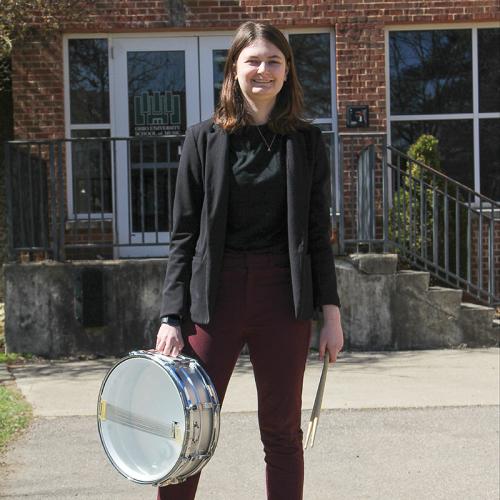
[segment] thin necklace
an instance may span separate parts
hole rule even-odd
[[[274,134],[274,135],[271,142],[269,144],[266,140],[264,136],[261,131],[259,126],[257,126],[257,129],[261,137],[267,148],[267,151],[270,152],[271,150],[271,148],[276,138],[277,134]]]

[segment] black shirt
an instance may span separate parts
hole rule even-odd
[[[283,253],[287,251],[286,196],[286,170],[284,149],[285,143],[283,136],[274,133],[266,126],[260,126],[260,133],[258,126],[248,126],[230,136],[230,149],[229,153],[230,173],[229,205],[226,240],[226,249],[239,251]]]

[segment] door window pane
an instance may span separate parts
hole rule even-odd
[[[495,29],[478,29],[478,36],[479,92],[479,112],[500,112],[500,29]]]
[[[180,149],[182,138],[139,138],[130,141],[131,169],[132,221],[132,228],[133,232],[152,231],[166,231],[171,229],[171,213]]]
[[[482,119],[479,121],[480,127],[480,165],[481,193],[491,198],[496,201],[500,201],[500,119]]]
[[[393,32],[389,33],[390,55],[390,76],[391,114],[428,114],[472,112],[472,51],[471,30],[433,30],[431,31],[413,31]]]
[[[127,63],[130,136],[148,136],[182,134],[186,131],[186,104],[185,55],[184,51],[140,51],[127,53]]]
[[[68,40],[69,54],[70,113],[72,124],[103,123],[109,123],[109,88],[108,65],[108,44],[106,39],[72,39]]]
[[[405,152],[422,134],[431,134],[439,140],[439,148],[441,164],[441,170],[447,175],[467,186],[474,190],[473,137],[473,120],[438,120],[434,121],[398,122],[393,122],[391,126],[391,140],[394,147]]]
[[[132,168],[131,177],[132,215],[132,231],[140,233],[143,232],[163,232],[171,230],[172,226],[171,215],[177,172],[177,168],[161,168],[148,167],[144,168]]]
[[[71,148],[72,154],[74,209],[76,213],[90,213],[101,212],[108,213],[112,211],[111,194],[111,156],[109,139],[91,140],[74,141]],[[72,130],[72,138],[91,137],[109,138],[109,130]]]
[[[313,119],[320,118],[328,118],[332,116],[331,99],[331,74],[330,33],[318,33],[316,34],[302,34],[290,35],[289,39],[293,52],[298,74],[298,78],[303,88],[306,116]]]
[[[216,108],[219,102],[220,95],[224,74],[224,69],[228,51],[229,50],[213,50],[213,68],[214,102],[214,109]]]

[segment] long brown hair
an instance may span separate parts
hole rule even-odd
[[[282,52],[285,57],[288,69],[287,77],[278,95],[269,119],[268,125],[274,132],[283,134],[294,131],[306,125],[303,115],[303,95],[301,86],[298,79],[292,51],[288,42],[282,32],[270,24],[249,21],[244,23],[238,28],[228,53],[224,70],[224,77],[219,102],[214,114],[214,122],[228,132],[234,132],[247,125],[252,125],[252,119],[245,105],[245,99],[238,83],[235,71],[237,59],[243,49],[258,39],[263,39],[273,44]]]

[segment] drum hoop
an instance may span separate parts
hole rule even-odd
[[[213,420],[213,427],[214,431],[207,451],[208,456],[212,456],[217,445],[220,431],[220,403],[216,392],[211,383],[211,380],[205,370],[197,360],[193,358],[188,358],[195,362],[201,375],[202,381],[212,401],[214,411]],[[190,471],[190,475],[196,474],[199,471],[206,465],[206,462],[202,461],[194,468]]]
[[[142,358],[151,360],[170,374],[182,398],[185,420],[185,428],[191,415],[187,409],[187,398],[182,386],[179,378],[175,372],[167,362],[168,369],[161,361],[160,355],[154,353],[150,353],[146,351],[132,351],[125,357],[120,360],[109,370],[101,384],[98,398],[97,409],[98,430],[101,444],[109,460],[115,468],[122,476],[131,481],[140,484],[147,484],[158,485],[168,480],[183,464],[185,458],[183,454],[187,446],[188,436],[187,432],[184,433],[184,437],[181,449],[181,453],[177,461],[170,471],[160,479],[153,481],[143,481],[129,476],[121,470],[113,459],[108,451],[106,444],[104,443],[99,415],[102,393],[107,380],[113,371],[122,363],[130,359]]]
[[[212,402],[214,414],[213,415],[213,430],[210,442],[206,453],[211,457],[213,454],[218,442],[220,431],[220,404],[217,393],[210,378],[205,370],[197,359],[180,354],[175,358],[182,360],[180,361],[189,364],[194,363],[199,373],[202,382]],[[208,463],[204,460],[200,460],[199,464],[194,468],[190,470],[188,475],[179,475],[176,479],[180,482],[195,474],[203,468]],[[157,483],[157,484],[163,486],[168,485],[168,477]],[[192,419],[191,413],[186,412],[186,418]],[[187,377],[193,387],[193,385],[190,375]],[[161,354],[157,354],[160,360],[163,355]],[[173,475],[174,469],[172,469],[172,473],[169,475]]]

